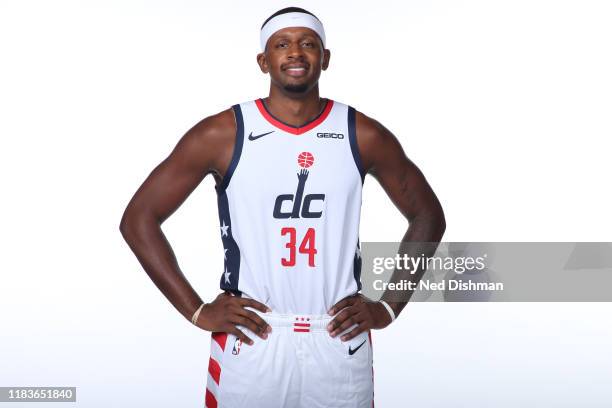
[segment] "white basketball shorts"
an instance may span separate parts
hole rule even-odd
[[[332,339],[325,327],[332,320],[332,316],[294,315],[284,315],[272,313],[263,313],[253,310],[273,327],[267,339],[262,339],[244,327],[238,326],[253,341],[253,345],[244,344],[232,334],[217,332],[212,334],[205,404],[206,408],[374,408],[373,363],[371,333],[367,331],[346,342],[340,340],[341,334]]]

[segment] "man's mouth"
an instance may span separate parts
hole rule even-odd
[[[297,77],[305,75],[307,71],[308,66],[304,64],[301,64],[297,65],[289,65],[284,68],[284,71],[290,76]]]

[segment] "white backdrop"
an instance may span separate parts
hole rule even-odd
[[[0,1],[0,159],[2,234],[0,301],[0,386],[78,386],[78,407],[202,407],[209,350],[209,334],[192,326],[159,294],[123,241],[117,228],[123,209],[138,186],[194,123],[235,103],[267,95],[268,81],[255,64],[260,23],[278,8],[301,5],[318,15],[325,25],[332,59],[320,85],[322,95],[350,104],[377,119],[397,135],[410,158],[421,168],[445,207],[448,226],[444,241],[612,241],[609,139],[612,134],[612,53],[612,5],[605,1],[358,1],[234,2],[174,1]],[[612,405],[612,329],[609,304],[528,304],[411,304],[391,327],[374,333],[376,407],[608,407]],[[216,296],[223,259],[213,181],[208,177],[163,227],[190,282],[207,301]],[[372,177],[365,178],[361,240],[400,240],[407,225]]]

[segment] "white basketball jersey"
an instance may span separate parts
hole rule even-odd
[[[224,248],[224,269],[221,279],[221,289],[262,302],[278,313],[325,314],[336,302],[360,290],[361,258],[359,248],[359,228],[362,187],[364,177],[355,136],[355,109],[330,99],[319,116],[301,127],[287,125],[272,116],[261,99],[232,106],[237,124],[237,135],[232,159],[222,183],[216,187],[222,243]]]

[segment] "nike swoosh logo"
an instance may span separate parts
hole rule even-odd
[[[351,346],[349,346],[349,355],[352,355],[357,351],[365,344],[365,339],[359,346],[354,349],[353,350]]]
[[[249,140],[255,140],[262,137],[272,133],[275,131],[271,131],[269,132],[258,135],[253,136],[253,132],[250,133],[248,137]]]

